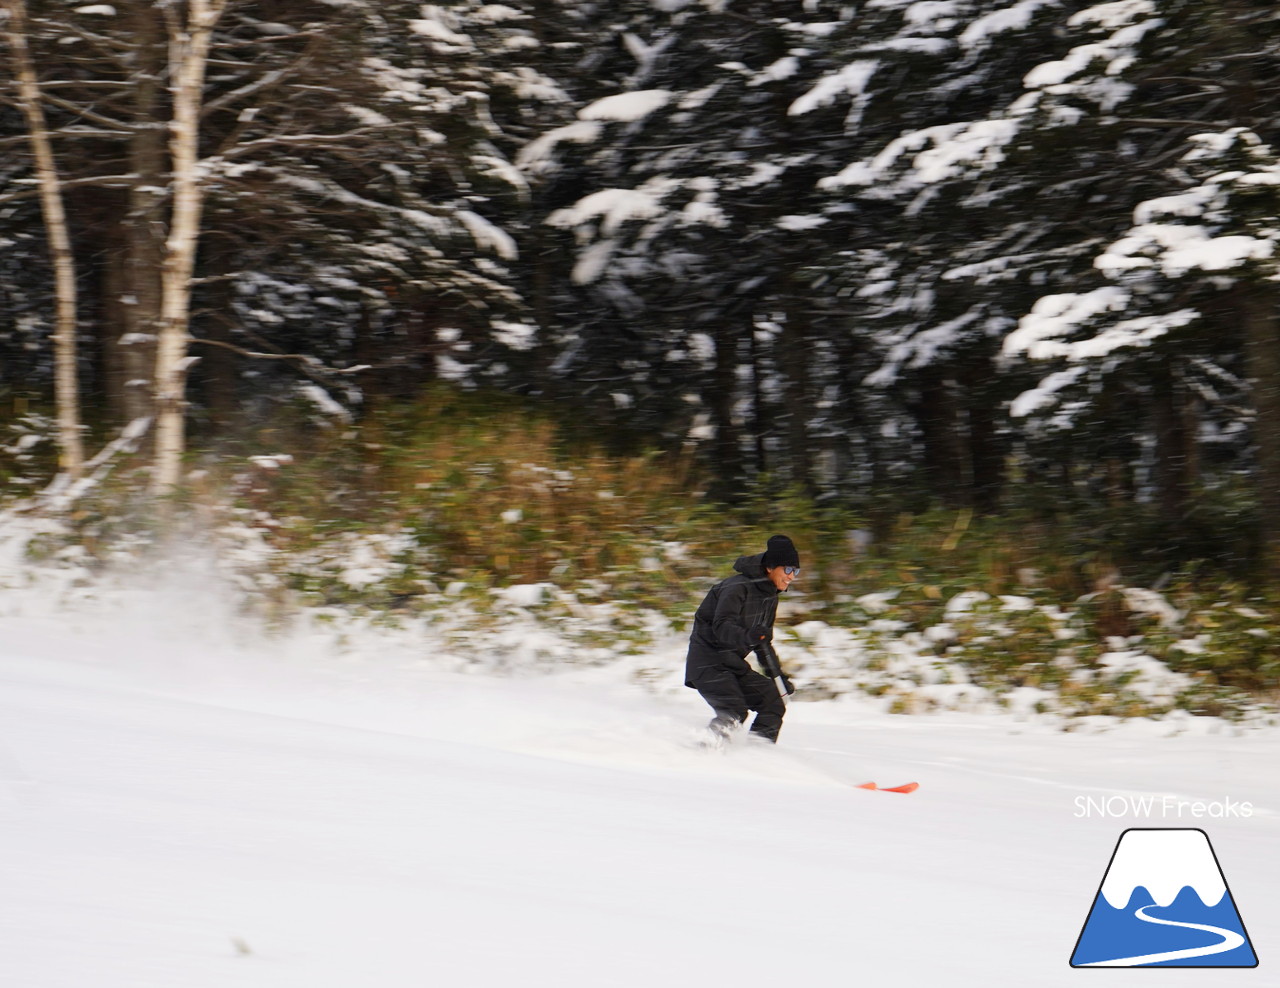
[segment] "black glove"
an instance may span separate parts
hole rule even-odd
[[[753,642],[753,648],[766,675],[772,678],[776,678],[782,674],[780,663],[775,650],[768,638],[759,638]]]
[[[770,640],[770,629],[762,626],[758,626],[751,629],[748,634],[755,652],[759,660],[764,673],[771,678],[779,680],[786,695],[791,695],[796,691],[793,685],[782,669],[779,660]]]
[[[748,635],[753,651],[757,648],[760,641],[770,642],[772,637],[772,630],[767,626],[758,625],[748,629]]]

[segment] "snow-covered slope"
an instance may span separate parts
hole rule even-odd
[[[194,595],[184,607],[160,592],[93,615],[0,605],[0,984],[17,988],[373,988],[526,986],[907,985],[1076,984],[1068,959],[1120,831],[1131,826],[1201,826],[1209,832],[1263,966],[1232,976],[1264,984],[1280,916],[1278,735],[1211,725],[1168,738],[1168,724],[1083,736],[994,715],[889,716],[865,701],[793,704],[779,747],[702,751],[692,743],[708,713],[694,693],[653,694],[610,667],[527,679],[464,674],[356,639],[339,656],[305,636],[270,641],[240,632],[232,616]],[[1250,801],[1253,816],[1221,819],[1119,816],[1129,796],[1173,794],[1152,806]],[[909,797],[852,789],[865,780],[922,783]],[[1080,815],[1102,805],[1117,815]]]

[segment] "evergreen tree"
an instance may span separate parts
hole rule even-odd
[[[712,436],[718,470],[730,488],[750,474],[768,471],[811,485],[833,376],[814,288],[816,232],[835,228],[815,183],[838,159],[847,107],[842,93],[810,97],[807,107],[796,107],[835,67],[824,55],[823,39],[851,28],[846,11],[836,4],[812,3],[783,16],[770,4],[710,5],[621,5],[613,43],[596,56],[602,71],[617,77],[620,58],[628,67],[615,92],[580,107],[576,119],[526,146],[520,161],[532,175],[575,188],[574,199],[548,215],[552,227],[572,232],[578,247],[571,274],[584,318],[560,364],[562,373],[588,379],[603,414],[614,404],[635,424],[672,440]]]
[[[1073,137],[1073,171],[1090,190],[1090,204],[1108,219],[1094,226],[1101,235],[1075,258],[1089,262],[1066,291],[1039,300],[1006,345],[1011,354],[1028,353],[1058,364],[1036,390],[1021,398],[1015,410],[1078,433],[1091,423],[1112,465],[1145,466],[1171,542],[1190,539],[1186,526],[1197,490],[1247,468],[1253,473],[1269,568],[1276,567],[1276,491],[1280,481],[1280,410],[1272,399],[1280,377],[1280,348],[1275,339],[1275,158],[1264,136],[1274,129],[1269,108],[1276,75],[1275,16],[1264,5],[1245,3],[1216,6],[1188,2],[1109,4],[1086,9],[1070,25],[1095,37],[1028,76]],[[1114,436],[1150,436],[1151,457],[1147,465],[1116,445]],[[1122,477],[1111,485],[1138,490],[1136,479]],[[1238,441],[1248,430],[1253,451]]]

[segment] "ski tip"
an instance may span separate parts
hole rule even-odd
[[[910,793],[915,791],[919,788],[919,784],[915,782],[909,782],[898,786],[883,788],[879,791],[902,793]]]
[[[857,788],[871,790],[876,790],[878,785],[874,782],[866,782],[861,784],[858,784],[854,787]]]

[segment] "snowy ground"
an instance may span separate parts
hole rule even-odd
[[[793,704],[779,747],[701,751],[691,743],[707,712],[692,691],[647,692],[610,667],[523,679],[459,673],[359,639],[339,654],[312,634],[270,640],[248,633],[214,597],[183,588],[134,594],[126,604],[65,610],[21,591],[0,591],[0,982],[19,988],[370,988],[526,986],[881,985],[1065,985],[1100,976],[1069,969],[1068,959],[1119,834],[1128,826],[1201,826],[1209,834],[1262,964],[1231,978],[1270,985],[1280,926],[1280,733],[1198,722],[1174,738],[1167,723],[1085,735],[996,715],[891,716],[862,700]],[[1151,812],[1080,817],[1086,798],[1156,796]],[[911,796],[869,793],[849,785],[867,780],[922,783]],[[1161,985],[1206,984],[1206,972],[1168,970],[1144,977]],[[1193,818],[1195,800],[1213,812],[1248,801],[1251,817]]]

